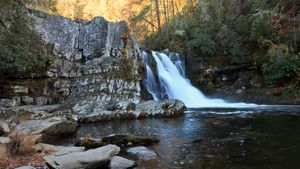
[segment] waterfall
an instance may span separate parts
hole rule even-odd
[[[148,91],[152,96],[155,101],[161,100],[160,93],[157,82],[156,82],[154,74],[151,68],[150,69],[151,60],[148,56],[148,54],[147,53],[143,51],[142,54],[143,60],[145,61],[146,65],[146,79],[144,81],[146,87]]]
[[[184,102],[188,108],[210,108],[214,107],[223,108],[245,108],[258,106],[254,104],[238,103],[229,103],[221,99],[212,99],[207,97],[198,89],[191,84],[189,79],[186,78],[185,65],[183,60],[179,54],[174,53],[170,53],[169,56],[163,53],[155,52],[153,50],[152,55],[156,64],[157,81],[154,75],[153,71],[151,68],[151,59],[147,53],[143,51],[143,58],[146,64],[147,77],[145,80],[145,84],[149,93],[153,96],[154,100],[171,99],[178,99]]]

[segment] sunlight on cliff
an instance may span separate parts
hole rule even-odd
[[[74,19],[91,19],[97,16],[102,16],[111,21],[129,20],[134,14],[137,15],[145,6],[150,5],[154,8],[154,1],[148,0],[142,0],[144,1],[138,0],[57,0],[56,9],[57,9],[57,13],[66,17]],[[181,10],[185,4],[185,0],[160,0],[160,7],[159,7],[162,12],[164,11],[163,6],[164,5],[170,8],[172,2],[177,10]]]

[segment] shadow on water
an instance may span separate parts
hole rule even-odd
[[[98,138],[112,134],[130,134],[146,136],[157,136],[161,141],[156,147],[149,147],[156,151],[160,155],[157,159],[153,161],[142,162],[130,156],[123,154],[126,158],[137,160],[138,164],[138,168],[161,169],[172,168],[197,169],[279,169],[294,169],[299,168],[300,138],[300,106],[276,106],[271,108],[255,109],[196,109],[190,110],[180,117],[167,119],[152,119],[104,122],[103,123],[82,125],[79,130],[76,137],[82,137],[89,133],[94,137]]]

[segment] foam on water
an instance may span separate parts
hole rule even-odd
[[[185,71],[184,62],[180,59],[183,59],[177,54],[175,54],[168,56],[166,54],[152,51],[152,55],[156,63],[156,71],[158,78],[158,80],[155,79],[154,74],[150,66],[148,55],[144,51],[143,57],[147,65],[147,73],[146,86],[149,92],[155,100],[160,100],[165,98],[162,97],[166,94],[168,99],[178,99],[184,102],[188,108],[208,108],[212,107],[217,108],[246,108],[255,107],[259,106],[255,104],[239,103],[229,103],[221,99],[212,99],[207,97],[198,89],[191,84],[189,80],[185,76]],[[161,87],[154,87],[159,86]]]

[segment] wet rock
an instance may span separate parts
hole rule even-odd
[[[50,168],[59,169],[69,169],[90,168],[96,168],[107,167],[109,162],[112,158],[114,156],[119,153],[120,149],[118,146],[112,145],[109,145],[95,149],[90,150],[83,152],[76,152],[63,155],[55,155],[45,156],[44,159],[46,163]]]
[[[36,105],[47,105],[48,101],[49,100],[45,97],[37,97],[39,98],[35,98],[35,101]]]
[[[21,104],[21,98],[17,96],[16,96],[11,99],[15,101],[15,106],[20,106]]]
[[[8,124],[4,122],[0,122],[0,136],[6,135],[10,133],[10,128]]]
[[[44,120],[32,120],[23,122],[16,127],[16,129],[15,129],[17,133],[21,133],[35,135],[42,135],[42,140],[47,141],[51,140],[51,139],[63,137],[74,134],[76,132],[77,128],[77,123],[71,122],[66,120],[52,119],[48,119]]]
[[[134,145],[145,145],[143,146],[151,145],[155,144],[159,142],[159,139],[158,139],[154,137],[142,137],[130,135],[112,135],[102,138],[102,142],[108,144],[115,144],[119,146],[125,146],[129,144],[130,143]]]
[[[0,144],[10,144],[11,143],[11,139],[8,137],[0,137]]]
[[[199,144],[203,143],[204,139],[200,139],[202,138],[198,139],[197,139],[193,141],[193,144],[199,145]]]
[[[155,159],[157,158],[157,154],[153,151],[148,149],[148,148],[141,146],[139,147],[129,148],[127,151],[128,154],[136,156],[141,160],[147,160],[145,161]]]
[[[77,152],[82,152],[86,149],[83,147],[74,147],[70,146],[72,147],[60,146],[56,146],[48,144],[38,143],[40,144],[35,145],[35,147],[34,147],[37,152],[47,152],[45,151],[55,152],[52,154],[57,155],[61,155]]]
[[[16,104],[15,100],[11,99],[0,99],[0,107],[4,107],[7,108],[16,106]]]
[[[166,100],[161,102],[153,101],[148,101],[137,104],[132,103],[128,102],[120,102],[117,104],[109,102],[109,103],[93,100],[86,100],[78,103],[73,107],[73,111],[78,115],[78,121],[82,123],[87,123],[103,121],[107,120],[120,119],[131,119],[151,117],[169,117],[178,116],[184,113],[186,109],[184,103],[178,100]]]
[[[86,148],[87,149],[92,149],[100,147],[107,145],[108,144],[103,143],[102,140],[103,139],[97,139],[86,137],[78,139],[75,143],[75,146],[81,146]]]
[[[32,97],[26,96],[22,96],[21,98],[21,102],[25,105],[32,105],[34,103],[34,99]]]
[[[136,167],[136,163],[134,161],[130,160],[127,159],[119,156],[115,156],[111,159],[109,167],[111,168],[109,169],[130,169],[134,167],[135,165]]]
[[[151,100],[151,101],[142,102],[142,103],[136,105],[136,111],[139,116],[143,116],[143,114],[147,116],[147,115],[152,116],[165,116],[163,117],[177,116],[183,114],[185,110],[186,112],[186,107],[182,101],[178,100],[167,100],[160,102],[155,101]]]

